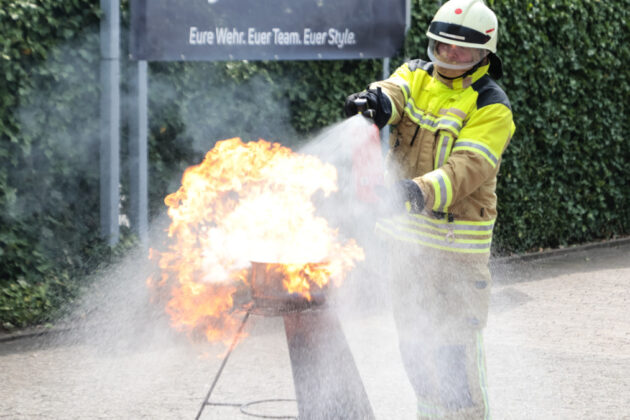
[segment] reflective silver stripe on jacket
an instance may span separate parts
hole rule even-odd
[[[442,175],[443,174],[438,174],[437,179],[440,189],[440,204],[436,210],[439,212],[444,212],[448,201],[451,196],[452,192],[447,189],[446,183]]]
[[[434,121],[431,117],[426,117],[422,114],[417,112],[414,110],[413,99],[411,99],[406,103],[405,109],[412,118],[416,119],[419,125],[424,125],[430,128],[447,127],[453,129],[455,134],[458,134],[462,127],[462,124],[447,118],[440,118]]]
[[[483,222],[475,222],[473,223],[464,221],[444,222],[433,219],[433,220],[426,216],[417,214],[405,214],[407,215],[395,217],[396,222],[417,224],[421,226],[427,226],[442,231],[452,230],[457,233],[461,233],[465,234],[469,232],[472,234],[478,233],[491,234],[494,227],[494,220]]]
[[[435,169],[439,168],[439,167],[443,166],[446,160],[446,155],[449,148],[452,137],[446,134],[445,134],[441,136],[441,145],[440,147],[438,159],[436,160]]]
[[[498,162],[497,157],[486,147],[480,144],[467,141],[457,141],[453,147],[453,151],[459,148],[471,148],[475,149],[479,151],[496,166]]]
[[[405,83],[401,85],[401,88],[404,90],[406,98],[404,98],[408,101],[411,97],[411,93],[409,85],[406,83]]]
[[[476,253],[489,252],[491,245],[491,238],[486,238],[477,240],[473,239],[450,238],[445,235],[434,235],[421,230],[414,229],[407,225],[399,224],[388,218],[377,223],[376,228],[397,239],[402,241],[416,243],[434,248],[459,252]]]

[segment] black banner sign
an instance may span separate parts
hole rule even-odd
[[[405,24],[405,0],[131,0],[131,55],[133,59],[156,61],[182,61],[263,60],[302,60],[380,58],[393,56],[403,43]]]

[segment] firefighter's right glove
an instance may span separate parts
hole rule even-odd
[[[395,183],[395,200],[399,200],[395,205],[402,205],[406,211],[414,213],[421,213],[424,207],[425,203],[424,197],[422,191],[417,183],[410,179],[404,179]]]
[[[387,96],[382,91],[380,87],[376,89],[367,89],[366,91],[355,93],[347,97],[344,106],[344,111],[347,117],[353,116],[360,112],[359,108],[356,102],[359,99],[365,99],[367,102],[366,109],[361,112],[361,114],[368,118],[372,119],[379,129],[382,129],[388,122],[392,114],[391,102]]]

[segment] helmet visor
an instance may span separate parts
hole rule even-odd
[[[432,39],[430,39],[427,51],[430,60],[439,66],[447,69],[462,70],[470,68],[478,63],[488,54],[488,50],[480,48],[473,48],[460,46],[446,43]]]

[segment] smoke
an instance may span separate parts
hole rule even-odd
[[[341,235],[355,239],[364,250],[366,255],[365,260],[358,263],[335,297],[338,301],[339,310],[350,316],[360,316],[382,312],[389,307],[389,289],[386,270],[387,244],[375,237],[374,226],[379,217],[393,213],[383,183],[383,155],[378,132],[371,121],[358,115],[327,127],[300,147],[299,152],[316,156],[322,160],[335,166],[338,174],[338,191],[330,197],[316,199],[318,211],[330,224],[338,229]]]
[[[158,114],[160,109],[176,106],[182,129],[178,136],[183,141],[191,142],[193,149],[198,153],[204,154],[213,147],[216,141],[240,136],[244,141],[262,139],[289,145],[299,137],[291,125],[288,99],[281,94],[292,84],[290,79],[275,80],[261,72],[250,74],[249,64],[245,62],[213,63],[194,62],[192,63],[173,63],[152,66],[149,83],[151,104],[153,114]]]
[[[98,67],[80,57],[80,51],[89,50],[95,31],[87,29],[83,35],[71,43],[60,45],[50,50],[46,61],[30,69],[30,86],[20,98],[20,106],[15,112],[20,126],[20,161],[11,172],[11,182],[18,191],[18,198],[11,213],[23,219],[33,214],[55,213],[59,205],[78,204],[90,193],[89,188],[98,176],[98,172],[94,173],[94,165],[98,160],[98,95],[86,86],[94,86],[98,76]],[[75,175],[72,179],[63,176],[70,170]]]

